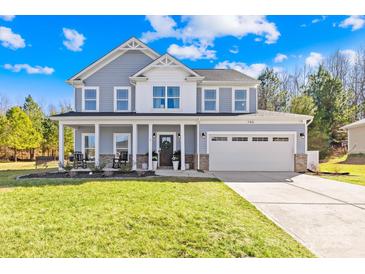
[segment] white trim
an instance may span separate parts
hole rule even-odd
[[[61,122],[59,122],[59,137],[58,135],[59,141],[59,152],[58,156],[59,162],[59,170],[63,170],[64,164],[64,124]]]
[[[131,100],[132,102],[131,95],[131,87],[129,86],[114,86],[113,96],[113,100],[114,112],[130,112],[131,110]],[[117,90],[119,89],[123,89],[128,91],[128,109],[126,110],[117,110]]]
[[[152,154],[153,150],[153,138],[152,133],[153,129],[153,125],[154,124],[150,123],[148,125],[148,170],[153,170]]]
[[[181,123],[180,126],[180,142],[181,160],[181,170],[185,170],[185,166],[186,162],[185,157],[185,124]]]
[[[85,157],[85,136],[94,136],[94,141],[95,139],[95,133],[81,133],[82,140],[81,141],[81,151],[84,157]],[[96,144],[95,142],[95,146],[96,148]],[[95,147],[94,149],[96,149]]]
[[[130,77],[130,79],[134,79],[148,70],[153,68],[160,63],[164,63],[164,66],[173,67],[180,67],[184,69],[184,70],[197,77],[198,79],[196,80],[203,79],[203,77],[182,63],[172,56],[168,54],[164,54],[151,63],[140,70]],[[176,65],[174,64],[172,63],[176,63]]]
[[[198,171],[200,168],[200,119],[199,119],[197,124],[196,127],[196,133],[197,137],[196,135],[197,140],[196,144],[197,154],[197,167]]]
[[[99,87],[97,86],[84,86],[82,89],[82,112],[99,112]],[[95,89],[96,91],[96,110],[85,110],[85,97],[84,92],[85,94],[85,89]]]
[[[138,125],[134,123],[133,125],[132,123],[132,170],[137,170],[137,159],[138,141]]]
[[[181,86],[179,85],[172,85],[174,84],[168,85],[163,84],[159,85],[157,84],[152,86],[152,113],[161,111],[162,112],[180,112],[181,110]],[[165,94],[164,98],[165,102],[165,107],[163,108],[154,108],[153,101],[156,98],[162,99],[164,97],[154,97],[153,94],[153,88],[155,87],[164,87],[165,89]],[[179,97],[168,97],[168,93],[167,91],[168,87],[178,87],[179,89]],[[175,99],[179,98],[179,108],[168,108],[168,98]]]
[[[206,138],[207,144],[206,143],[207,150],[207,154],[209,154],[210,135],[293,135],[294,139],[294,154],[298,153],[297,152],[297,132],[293,131],[208,131],[207,134]]]
[[[232,113],[248,113],[250,110],[250,95],[249,88],[242,87],[231,87],[232,104],[231,109]],[[241,90],[246,91],[246,109],[243,111],[239,111],[235,110],[235,93],[238,89],[238,91]],[[238,101],[242,101],[244,100],[240,100]]]
[[[201,104],[202,102],[201,108],[202,112],[210,112],[208,113],[215,112],[219,112],[219,89],[221,88],[217,87],[202,87],[202,94]],[[216,106],[215,110],[205,110],[205,90],[215,90],[216,94]],[[214,100],[208,99],[209,100],[213,101]]]
[[[158,164],[160,167],[160,135],[173,135],[173,154],[176,150],[176,132],[156,132],[156,148],[158,155]]]
[[[95,125],[95,166],[99,166],[100,152],[100,125],[101,124],[97,123]]]
[[[84,79],[88,77],[108,64],[114,60],[130,50],[139,50],[148,56],[152,59],[157,59],[160,55],[152,49],[142,42],[134,37],[132,37],[99,59],[95,62],[88,66],[78,73],[69,79],[67,82],[71,84],[79,78]],[[127,46],[132,43],[136,43],[142,47],[129,47]]]
[[[128,137],[128,153],[127,162],[129,162],[129,157],[131,150],[131,134],[129,133],[113,133],[113,153],[115,157],[117,153],[116,148],[116,139],[117,135],[124,135]]]

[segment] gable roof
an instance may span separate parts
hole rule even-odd
[[[256,79],[251,77],[236,70],[232,69],[194,69],[195,73],[196,72],[200,75],[205,76],[204,81],[241,81],[253,83],[258,83],[260,82]]]
[[[346,129],[344,130],[348,129],[353,128],[364,126],[365,126],[365,119],[364,119],[357,121],[353,123],[346,125],[342,127],[340,128],[342,129]]]
[[[68,83],[73,84],[74,80],[75,82],[79,81],[100,69],[114,60],[126,52],[130,50],[137,50],[141,51],[153,59],[157,59],[160,55],[137,38],[133,37],[123,43],[112,50],[102,57],[98,59],[67,80]]]
[[[144,73],[151,69],[155,67],[180,67],[189,73],[193,77],[199,77],[197,78],[201,79],[205,78],[203,77],[193,70],[191,69],[181,62],[174,57],[166,53],[155,60],[140,70],[130,77],[131,79],[135,79],[139,77],[145,77]]]

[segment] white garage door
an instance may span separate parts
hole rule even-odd
[[[294,134],[228,134],[213,134],[215,135],[209,135],[209,169],[215,171],[294,171]]]

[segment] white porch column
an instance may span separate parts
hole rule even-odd
[[[64,164],[64,126],[62,122],[59,122],[59,144],[58,142],[59,148],[59,155],[58,153],[59,161],[59,170],[63,170]]]
[[[152,133],[152,124],[148,124],[148,170],[152,170],[153,169],[152,162],[152,138],[153,140]]]
[[[185,126],[184,124],[180,124],[180,140],[181,156],[181,170],[185,170]]]
[[[137,124],[133,124],[132,127],[132,161],[132,170],[137,170],[137,142],[138,138],[137,133]]]
[[[197,137],[196,141],[197,157],[197,165],[196,163],[197,169],[200,169],[200,121],[198,121],[196,128]]]
[[[99,166],[100,162],[99,160],[100,152],[100,126],[97,122],[95,125],[95,166]]]

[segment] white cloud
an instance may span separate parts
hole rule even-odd
[[[257,37],[253,40],[256,42],[261,42],[262,40],[262,38],[261,37]]]
[[[234,45],[229,51],[230,53],[235,54],[239,53],[239,47],[236,45]]]
[[[357,57],[357,53],[353,50],[349,49],[344,49],[346,50],[340,50],[340,54],[341,54],[346,57],[351,64],[354,64],[356,61]]]
[[[152,41],[161,38],[176,38],[185,41],[199,40],[200,41],[208,44],[213,43],[214,39],[226,36],[233,36],[239,38],[241,38],[249,34],[253,34],[264,37],[266,39],[265,43],[270,44],[276,42],[280,35],[274,23],[267,21],[266,16],[183,16],[182,21],[185,25],[182,27],[178,27],[177,24],[172,17],[166,16],[147,16],[146,18],[151,24],[154,31],[144,32],[141,39],[145,42]]]
[[[0,41],[2,46],[15,50],[19,48],[23,48],[27,45],[25,45],[25,41],[20,35],[13,32],[12,29],[6,27],[0,26]]]
[[[193,48],[205,49],[211,51],[208,47],[213,47],[215,39],[220,37],[231,36],[235,37],[239,39],[250,34],[256,35],[260,40],[265,39],[265,43],[270,44],[274,43],[278,40],[280,33],[277,29],[275,24],[267,20],[265,16],[182,16],[180,27],[172,17],[168,16],[147,16],[146,18],[154,30],[142,33],[141,40],[145,42],[149,42],[163,38],[174,38],[182,41],[185,46],[179,46],[180,51],[185,50],[190,44],[195,46],[190,47],[188,51],[197,50]],[[207,54],[202,54],[202,59]],[[197,56],[196,52],[193,56]]]
[[[288,59],[287,55],[280,53],[279,53],[275,56],[274,61],[276,63],[280,63],[286,60],[287,59]]]
[[[226,60],[226,61],[221,62],[216,65],[215,68],[220,69],[233,69],[239,71],[252,77],[257,78],[261,73],[267,66],[266,64],[260,63],[248,65],[244,63],[240,62],[230,62]]]
[[[316,18],[311,21],[312,24],[315,24],[323,21],[328,17],[326,16],[321,16],[320,18]]]
[[[73,29],[63,28],[63,33],[66,39],[66,40],[63,41],[64,46],[71,51],[82,51],[82,46],[83,46],[86,39],[84,35],[80,33]]]
[[[38,66],[31,66],[28,64],[15,64],[13,65],[9,64],[5,64],[3,67],[8,70],[12,71],[13,72],[19,72],[23,70],[24,70],[29,74],[41,74],[50,75],[55,71],[53,68],[45,66],[46,67]]]
[[[351,16],[342,21],[339,25],[339,27],[344,28],[351,27],[353,32],[354,31],[363,28],[365,25],[365,20],[363,16],[362,16],[355,15]]]
[[[215,50],[208,50],[207,47],[201,46],[192,45],[186,46],[180,46],[175,44],[171,44],[167,50],[168,53],[180,59],[188,59],[192,60],[203,59],[216,59]]]
[[[303,28],[306,27],[308,26],[304,23],[299,26]]]
[[[305,59],[305,64],[313,68],[318,66],[322,63],[324,58],[323,57],[320,53],[315,52],[311,52],[309,56]]]
[[[5,21],[11,21],[16,17],[13,15],[0,15],[0,19],[4,20]]]

